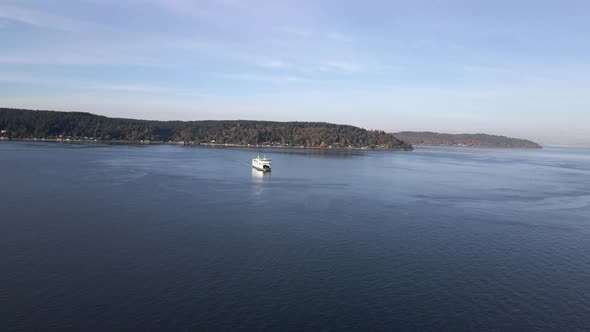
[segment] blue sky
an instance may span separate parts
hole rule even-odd
[[[590,19],[590,1],[501,0],[485,1],[450,0],[442,1],[360,1],[118,0],[0,0],[0,106],[85,111],[112,116],[157,119],[244,119],[326,121],[389,131],[424,130],[447,132],[482,132],[528,138],[547,144],[567,144],[590,145]]]

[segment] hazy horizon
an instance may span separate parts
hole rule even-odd
[[[583,1],[543,2],[527,0],[516,3],[505,1],[372,1],[361,4],[332,1],[283,1],[275,2],[219,0],[196,1],[174,0],[145,0],[25,1],[7,0],[0,3],[0,34],[3,44],[0,54],[0,107],[89,112],[106,116],[162,120],[214,120],[235,119],[281,121],[318,121],[347,124],[390,132],[409,131],[428,131],[448,133],[483,133],[529,139],[545,145],[590,145],[590,137],[586,123],[590,123],[589,50],[585,35],[590,29],[586,16],[590,5]]]

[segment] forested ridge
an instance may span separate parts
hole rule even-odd
[[[410,145],[383,131],[371,131],[352,126],[318,122],[281,122],[238,120],[204,121],[160,121],[113,118],[80,112],[66,112],[0,108],[0,130],[4,133],[0,135],[10,139],[62,139],[137,142],[141,141],[164,142],[181,142],[187,144],[198,144],[209,143],[222,144],[288,146],[296,147],[371,148],[405,150],[412,150]]]
[[[542,148],[539,144],[525,139],[513,138],[502,136],[483,134],[448,134],[429,132],[401,132],[392,134],[410,144],[419,145],[433,145],[456,146],[490,147],[503,148],[530,148],[535,149]]]

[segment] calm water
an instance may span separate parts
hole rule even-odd
[[[91,146],[23,143],[1,143],[0,154],[0,329],[29,331],[72,330],[86,331],[149,330],[335,330],[590,330],[590,149],[547,149],[540,151],[513,151],[493,149],[431,149],[405,153],[353,151],[340,153],[298,150],[264,150],[273,159],[273,174],[263,175],[249,168],[255,150],[145,146]]]

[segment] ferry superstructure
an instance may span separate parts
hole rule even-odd
[[[271,171],[271,159],[269,158],[257,156],[256,158],[252,159],[252,167],[260,171],[267,172]]]

